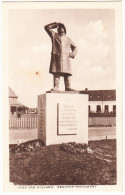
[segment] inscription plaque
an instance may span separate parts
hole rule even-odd
[[[77,133],[78,127],[77,123],[78,119],[77,114],[77,106],[75,105],[66,104],[58,103],[57,106],[57,131],[58,135],[63,135],[67,134],[67,135],[71,134],[72,136],[72,134],[76,135]]]

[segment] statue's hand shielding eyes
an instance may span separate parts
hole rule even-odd
[[[75,58],[74,57],[73,53],[69,53],[69,57],[71,58]]]

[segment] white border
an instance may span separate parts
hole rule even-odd
[[[75,8],[79,8],[78,4],[82,4],[79,9],[85,8],[87,9],[89,3],[89,8],[102,8],[102,4],[103,4],[103,9],[105,8],[109,8],[111,7],[116,10],[116,21],[117,25],[116,30],[116,40],[117,50],[116,54],[117,74],[117,85],[118,83],[117,90],[117,95],[118,93],[117,100],[117,104],[119,108],[117,119],[117,125],[118,123],[117,129],[120,129],[120,132],[117,133],[118,142],[117,140],[118,148],[118,153],[121,158],[119,159],[118,157],[118,169],[122,169],[122,155],[123,155],[122,151],[121,142],[123,135],[121,129],[122,131],[122,126],[120,122],[122,119],[121,120],[122,106],[123,106],[122,101],[122,68],[118,67],[122,64],[122,55],[121,57],[122,49],[122,37],[121,30],[119,33],[119,28],[120,30],[122,25],[121,14],[121,7],[120,2],[110,2],[100,3],[102,2],[95,3],[89,2],[81,2],[83,3],[75,2],[66,2],[66,6],[70,9]],[[7,139],[9,140],[7,129],[8,129],[8,124],[6,123],[3,124],[4,129],[3,134],[4,148],[3,146],[4,152],[4,171],[6,168],[6,174],[4,174],[4,181],[6,185],[4,186],[4,190],[11,191],[18,191],[13,185],[9,185],[9,181],[8,179],[7,181],[9,168],[8,155],[7,149],[8,145]],[[40,6],[38,2],[30,3],[31,2],[26,3],[22,2],[12,3],[8,3],[8,8],[6,8],[6,6],[7,2],[5,0],[3,3],[3,8],[4,12],[3,19],[4,20],[3,24],[5,25],[6,21],[5,22],[7,15],[7,9],[18,9],[16,8],[23,9],[40,9]],[[7,118],[7,112],[5,112],[5,106],[8,111],[8,105],[6,105],[6,102],[8,102],[8,88],[7,67],[7,60],[5,54],[3,57],[4,62],[3,71],[3,95],[4,99],[3,106],[3,118]],[[122,190],[122,181],[121,177],[122,173],[121,171],[118,171],[118,185],[114,186],[98,186],[97,192],[98,191],[117,191]],[[5,34],[5,28],[7,32],[7,27],[3,26],[3,37],[4,43],[3,47],[6,48],[7,42],[7,34]],[[48,9],[49,5],[51,10],[51,7],[50,2],[41,2],[42,4],[42,9]],[[52,3],[55,8],[55,5],[57,9],[62,8],[61,2],[54,2]],[[68,189],[64,189],[65,192]],[[65,4],[63,1],[63,5]],[[32,191],[34,190],[30,190],[30,192]],[[118,76],[121,75],[121,77]],[[23,189],[22,192],[24,192]],[[87,191],[89,190],[84,190]]]

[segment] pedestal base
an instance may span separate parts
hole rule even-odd
[[[70,93],[60,93],[56,92],[58,93],[48,93],[41,95],[38,96],[38,138],[43,141],[44,145],[58,144],[71,142],[82,143],[88,143],[88,95],[86,94]]]

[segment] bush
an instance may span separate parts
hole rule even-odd
[[[75,154],[79,153],[78,154],[82,153],[81,154],[89,152],[88,153],[91,151],[89,150],[93,151],[90,149],[91,148],[87,146],[89,145],[85,144],[78,143],[72,142],[68,143],[65,143],[60,146],[60,149],[64,151],[70,153]]]
[[[39,147],[43,145],[43,143],[39,140],[33,140],[31,141],[27,141],[29,142],[22,143],[18,145],[14,144],[15,145],[10,145],[9,148],[10,152],[15,153],[20,153],[28,151],[33,151],[34,149]]]

